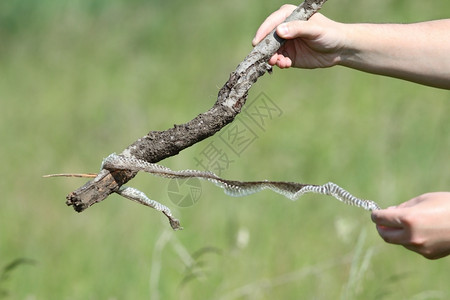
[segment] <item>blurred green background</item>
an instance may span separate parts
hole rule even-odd
[[[0,298],[8,299],[446,299],[450,298],[449,275],[450,259],[429,261],[401,247],[384,243],[377,233],[368,213],[325,196],[307,195],[294,202],[267,191],[244,198],[230,198],[214,186],[202,182],[202,195],[195,205],[183,208],[175,206],[168,197],[168,180],[140,174],[130,184],[170,207],[186,229],[173,233],[162,214],[114,195],[80,214],[65,205],[65,196],[87,180],[70,178],[44,179],[43,174],[66,172],[97,172],[103,157],[123,149],[150,130],[164,130],[176,123],[186,122],[213,105],[218,91],[238,63],[249,53],[254,33],[266,16],[284,3],[275,1],[137,0],[0,0],[0,159],[2,171],[0,225]],[[400,203],[425,192],[449,190],[450,92],[337,67],[324,70],[278,70],[260,79],[250,92],[249,101],[257,100],[262,92],[282,110],[282,115],[269,119],[263,129],[253,129],[258,136],[239,156],[228,150],[219,137],[213,137],[161,163],[175,169],[198,168],[196,160],[212,141],[234,160],[221,175],[227,178],[246,180],[269,179],[321,184],[332,181],[361,197],[374,200],[384,207]],[[359,1],[340,0],[326,3],[321,13],[341,22],[410,22],[448,17],[450,3],[446,1],[367,0]],[[27,259],[13,268],[7,269],[17,259]],[[243,113],[238,120],[249,121]]]

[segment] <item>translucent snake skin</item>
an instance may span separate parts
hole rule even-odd
[[[276,181],[239,181],[223,179],[211,172],[195,170],[185,170],[175,171],[163,166],[151,163],[132,157],[121,156],[114,153],[105,158],[102,164],[102,168],[109,170],[119,170],[144,171],[154,175],[169,178],[190,178],[192,177],[207,180],[224,189],[225,193],[231,196],[237,197],[249,195],[265,189],[269,189],[290,199],[295,200],[306,193],[312,193],[329,195],[346,204],[357,206],[369,211],[381,209],[375,202],[369,200],[359,199],[337,185],[331,182],[322,185],[304,184],[292,182]],[[150,199],[142,192],[134,188],[122,186],[117,193],[127,198],[153,208],[165,214],[168,218],[173,229],[181,229],[179,221],[174,218],[169,208],[156,201]]]

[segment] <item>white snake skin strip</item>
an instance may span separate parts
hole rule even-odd
[[[130,187],[122,186],[116,193],[128,199],[135,201],[139,203],[150,207],[162,212],[169,220],[171,227],[175,230],[182,229],[178,220],[174,218],[169,208],[162,204],[154,200],[149,199],[144,193],[134,188]]]
[[[306,193],[312,193],[329,195],[349,205],[353,205],[370,211],[380,209],[378,205],[372,201],[358,198],[352,195],[347,191],[335,184],[331,182],[321,185],[304,184],[292,182],[276,181],[238,181],[222,179],[213,173],[208,171],[188,170],[174,171],[166,167],[156,164],[149,163],[145,161],[131,157],[120,156],[116,154],[111,154],[102,162],[102,168],[109,170],[119,170],[144,171],[154,175],[170,178],[188,178],[192,177],[207,180],[224,189],[226,194],[237,197],[249,195],[265,189],[269,189],[290,199],[295,200]],[[133,188],[123,187],[117,193],[125,197],[156,209],[162,212],[169,218],[172,228],[176,229],[180,229],[179,222],[172,215],[169,209],[165,206],[156,201],[150,199],[143,193]]]

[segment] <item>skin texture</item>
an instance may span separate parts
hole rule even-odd
[[[382,210],[377,210],[372,213],[372,218],[380,235],[386,242],[401,245],[408,249],[416,252],[430,259],[437,259],[446,256],[450,254],[450,192],[435,192],[421,195],[397,206]]]
[[[284,4],[280,9],[271,14],[258,29],[252,42],[254,46],[276,27],[278,36],[288,40],[270,60],[269,64],[284,68],[294,67],[307,69],[332,67],[339,65],[370,73],[393,77],[443,89],[450,89],[450,40],[447,35],[450,28],[450,19],[408,24],[346,24],[333,21],[318,13],[314,14],[308,21],[295,21],[281,24],[285,19],[297,6]],[[435,192],[421,195],[394,207],[374,211],[371,216],[379,234],[386,242],[401,245],[410,250],[418,253],[429,259],[438,259],[450,254],[450,192]]]
[[[253,41],[253,46],[265,37],[273,28],[277,27],[277,35],[289,40],[268,62],[281,68],[297,67],[302,68],[322,68],[340,65],[363,71],[402,79],[439,88],[450,89],[450,41],[447,37],[450,26],[450,19],[408,24],[346,24],[333,21],[318,13],[312,16],[309,21],[296,21],[279,25],[296,7],[292,5],[284,5],[265,20],[258,30]]]

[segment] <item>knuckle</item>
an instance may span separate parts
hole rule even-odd
[[[423,252],[427,251],[426,247],[425,249],[426,240],[422,237],[413,235],[412,237],[411,235],[410,243],[411,245],[417,248],[422,249]]]
[[[406,214],[399,217],[399,219],[400,223],[404,224],[405,227],[411,228],[416,222],[417,221],[415,216],[408,214]]]
[[[387,243],[394,244],[396,244],[392,238],[388,236],[382,235],[381,234],[382,239]]]

